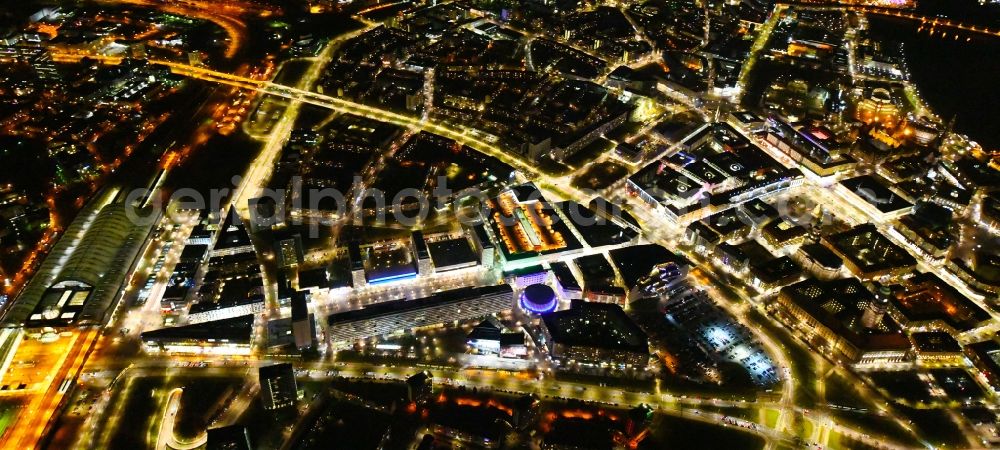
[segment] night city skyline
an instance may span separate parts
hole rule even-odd
[[[345,450],[1000,449],[1000,131],[1000,2],[993,0],[614,0],[29,0],[0,7],[0,449],[332,449]]]

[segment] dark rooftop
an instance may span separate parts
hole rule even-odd
[[[475,297],[505,293],[513,294],[512,288],[506,284],[481,287],[469,287],[446,291],[424,298],[412,300],[398,300],[383,302],[371,305],[361,309],[339,312],[328,316],[327,321],[328,325],[332,325],[400,313],[435,306],[443,306],[448,304],[461,302]]]
[[[254,315],[246,315],[237,317],[183,326],[166,328],[143,332],[141,336],[142,341],[163,342],[169,342],[181,340],[194,341],[206,341],[210,340],[234,343],[242,343],[249,344],[252,340],[254,319]]]
[[[807,257],[825,268],[832,269],[840,269],[843,265],[843,260],[827,247],[818,243],[809,243],[801,246],[800,251],[804,253]]]
[[[625,313],[619,305],[608,303],[587,302],[580,300],[573,300],[570,309],[555,312],[542,316],[545,325],[552,337],[553,342],[569,346],[583,346],[641,353],[649,353],[647,336]]]
[[[913,205],[886,187],[886,181],[880,177],[869,175],[863,175],[857,177],[841,181],[841,184],[881,212],[886,213],[902,210]]]
[[[630,289],[638,284],[640,280],[650,275],[655,267],[669,262],[673,262],[679,265],[690,265],[686,259],[671,252],[664,247],[656,244],[645,244],[610,250],[609,256],[622,278],[624,285]]]
[[[442,268],[478,263],[478,259],[465,236],[460,238],[444,240],[432,242],[427,244],[431,259],[435,267]]]
[[[945,332],[936,331],[932,332],[920,332],[911,334],[911,339],[917,352],[923,352],[940,353],[944,352],[953,353],[957,353],[962,351],[961,345],[949,334]]]

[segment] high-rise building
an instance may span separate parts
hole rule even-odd
[[[862,324],[865,328],[874,329],[882,322],[883,317],[887,311],[890,299],[892,295],[891,289],[885,285],[879,285],[872,300],[864,307],[861,318]]]
[[[304,253],[301,234],[294,234],[286,238],[275,241],[275,251],[277,255],[277,260],[279,267],[284,268],[293,267],[301,264],[304,259]]]
[[[353,241],[348,244],[348,254],[351,266],[352,286],[355,288],[363,287],[367,285],[367,280],[364,266],[364,262],[359,242]]]
[[[433,274],[433,268],[431,259],[426,242],[421,231],[417,230],[412,232],[411,237],[411,249],[417,261],[418,273],[423,276]]]
[[[496,252],[495,247],[488,233],[484,224],[478,224],[471,227],[470,234],[476,250],[480,258],[480,264],[486,268],[493,268],[496,257]]]
[[[315,321],[315,316],[308,311],[308,299],[307,292],[303,291],[298,291],[293,294],[291,302],[292,316],[292,331],[296,348],[303,350],[315,347],[317,339]]]
[[[297,398],[297,386],[292,365],[289,363],[283,363],[259,368],[259,375],[262,399],[265,410],[273,410],[293,406]]]

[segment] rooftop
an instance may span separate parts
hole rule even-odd
[[[884,271],[902,269],[915,266],[916,262],[915,258],[894,243],[880,232],[874,224],[865,223],[843,232],[829,236],[824,236],[823,240],[837,253],[847,261],[851,262],[861,272],[857,275],[865,276]]]
[[[935,332],[923,332],[913,333],[911,337],[914,347],[917,352],[939,353],[958,353],[962,351],[962,346],[949,334],[945,332],[933,331]]]
[[[432,242],[427,244],[431,259],[436,268],[444,268],[467,265],[473,265],[478,262],[478,258],[469,243],[466,237],[443,240]]]
[[[863,349],[902,349],[909,348],[909,342],[889,316],[884,314],[881,321],[872,328],[865,328],[861,322],[862,310],[876,298],[857,278],[845,278],[828,281],[810,279],[782,288],[780,292],[822,324],[857,347]]]
[[[183,326],[166,328],[143,332],[140,338],[145,342],[161,342],[165,343],[183,341],[194,341],[249,344],[252,340],[254,319],[254,315],[246,315],[237,317]]]
[[[908,279],[903,289],[891,297],[890,301],[905,319],[911,322],[920,322],[940,320],[960,332],[971,330],[990,318],[989,314],[944,281],[932,273],[922,273]]]
[[[672,261],[680,265],[690,265],[686,259],[673,253],[664,247],[656,244],[645,244],[615,249],[609,252],[610,259],[617,269],[622,278],[624,285],[630,289],[638,284],[640,280],[650,275],[655,267]]]
[[[543,321],[551,336],[554,343],[570,346],[582,346],[642,353],[649,353],[647,336],[625,313],[621,307],[615,304],[590,302],[579,300],[573,300],[570,309],[554,312],[543,316]]]
[[[880,177],[869,175],[864,175],[841,181],[841,184],[869,204],[883,213],[889,213],[912,207],[913,205],[885,186],[888,184]]]
[[[500,285],[480,287],[467,287],[438,293],[428,297],[412,300],[397,300],[378,303],[359,309],[335,313],[327,317],[327,324],[331,326],[342,323],[375,318],[411,311],[415,311],[431,307],[441,307],[478,297],[507,293],[513,295],[513,289],[505,283]]]
[[[809,243],[801,246],[800,251],[808,258],[825,268],[832,269],[840,269],[843,265],[843,260],[835,253],[824,245],[817,243]]]

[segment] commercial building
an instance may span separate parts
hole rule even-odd
[[[265,308],[265,297],[261,294],[251,296],[221,300],[216,302],[206,301],[201,301],[192,305],[188,313],[188,320],[190,324],[195,324],[214,321],[248,315],[256,315],[263,312]]]
[[[675,280],[685,278],[691,265],[684,257],[675,254],[664,247],[656,244],[643,244],[615,249],[608,252],[611,261],[621,278],[621,284],[626,291],[629,301],[659,295],[662,289],[666,289]]]
[[[607,247],[612,248],[636,242],[639,232],[629,225],[627,220],[619,207],[613,205],[609,208],[593,209],[569,200],[553,203],[562,220],[567,223],[570,230],[575,233],[579,241],[593,248]]]
[[[912,344],[917,361],[923,363],[929,363],[937,365],[962,365],[965,359],[962,346],[949,334],[945,332],[932,331],[930,332],[917,332],[910,335],[910,339]]]
[[[3,322],[8,325],[35,327],[60,327],[75,324],[103,324],[110,316],[111,308],[120,300],[127,277],[131,274],[139,260],[139,252],[152,235],[153,225],[158,222],[160,211],[135,209],[126,203],[123,192],[112,189],[104,192],[89,203],[62,235],[25,288],[6,312]],[[139,221],[132,220],[131,213],[151,216]]]
[[[213,258],[250,253],[254,253],[254,249],[250,237],[242,220],[238,215],[235,207],[231,207],[224,221],[221,226],[211,254],[212,259]]]
[[[342,344],[369,337],[383,335],[415,328],[486,316],[508,310],[513,307],[513,291],[509,285],[504,284],[494,286],[465,288],[438,293],[432,296],[414,300],[399,300],[380,303],[361,309],[332,314],[326,320],[326,333],[328,342],[332,344]]]
[[[367,279],[365,273],[364,261],[359,242],[355,241],[348,242],[348,256],[350,264],[350,270],[352,282],[352,286],[355,288],[360,288],[367,285]]]
[[[987,381],[994,392],[1000,391],[1000,345],[994,340],[988,340],[986,341],[970,344],[966,346],[966,354]]]
[[[545,284],[534,284],[526,287],[521,293],[518,304],[520,308],[529,314],[541,315],[553,312],[558,306],[559,302],[555,292],[551,287]]]
[[[492,268],[496,260],[496,249],[487,229],[485,224],[480,223],[470,227],[469,233],[476,251],[480,259],[480,264],[486,268]]]
[[[953,210],[939,204],[930,202],[919,202],[912,208],[912,213],[901,217],[893,228],[893,232],[897,232],[922,256],[939,262],[943,262],[949,251],[954,240],[951,230]]]
[[[583,296],[583,290],[576,277],[566,263],[561,261],[557,261],[550,264],[550,269],[554,278],[553,282],[557,292],[562,299],[581,299]]]
[[[511,286],[516,289],[522,289],[531,285],[545,283],[548,281],[550,272],[541,265],[531,265],[533,266],[522,267],[504,272],[504,277]]]
[[[900,108],[896,101],[888,90],[884,88],[874,88],[857,104],[856,109],[855,117],[865,123],[878,123],[890,125],[897,123],[899,121],[901,114]]]
[[[873,175],[863,175],[844,180],[835,188],[846,197],[852,199],[851,204],[856,206],[865,211],[869,216],[877,218],[882,221],[898,218],[910,212],[912,204],[888,188],[885,180]]]
[[[479,352],[489,354],[498,354],[500,351],[500,343],[503,327],[495,317],[487,317],[470,332],[467,336],[467,345]]]
[[[824,132],[817,130],[801,130],[776,117],[772,116],[767,119],[767,130],[766,139],[767,143],[803,167],[819,177],[828,177],[851,171],[857,166],[857,161],[845,151],[830,144],[828,135]]]
[[[973,251],[971,258],[950,258],[947,263],[949,270],[957,275],[971,287],[980,292],[994,295],[1000,293],[1000,255],[988,251]]]
[[[569,309],[542,315],[542,326],[536,339],[548,349],[550,357],[564,365],[582,364],[580,365],[645,368],[650,356],[647,336],[625,313],[619,305],[608,303],[597,303],[573,300]]]
[[[573,264],[577,267],[583,282],[583,297],[590,301],[624,304],[626,300],[626,290],[616,285],[617,277],[613,267],[601,252],[573,259]]]
[[[993,193],[983,197],[980,210],[978,210],[979,214],[979,223],[981,223],[990,230],[993,234],[1000,234],[1000,193]]]
[[[184,326],[166,328],[144,332],[140,335],[145,351],[155,353],[161,352],[174,353],[214,354],[225,355],[250,355],[253,341],[255,319],[253,315],[243,316]]]
[[[480,259],[473,250],[469,243],[469,239],[463,236],[462,237],[437,240],[427,244],[428,251],[436,273],[452,271],[476,266],[480,263]]]
[[[420,255],[415,253],[411,240],[392,240],[378,242],[363,246],[358,243],[353,243],[348,246],[352,277],[355,281],[354,287],[385,284],[414,279],[418,276],[418,264],[425,264],[425,274],[433,271],[429,256],[425,251]],[[425,256],[423,263],[418,259]],[[420,242],[424,242],[421,236]]]
[[[813,242],[802,245],[792,256],[799,263],[804,270],[809,272],[816,278],[822,280],[828,280],[840,277],[843,266],[843,259],[827,247],[819,243]]]
[[[751,264],[750,269],[751,285],[761,291],[765,292],[773,290],[801,279],[802,271],[801,267],[788,256],[781,256],[767,261]]]
[[[487,220],[492,235],[496,237],[500,250],[499,255],[507,270],[539,263],[583,248],[565,221],[561,220],[553,206],[543,196],[534,184],[528,183],[510,188],[488,202]]]
[[[956,337],[963,333],[979,328],[988,324],[990,317],[989,313],[985,311],[950,285],[932,273],[920,273],[906,280],[890,297],[890,313],[896,321],[906,328],[912,330],[934,330],[945,331]]]
[[[315,348],[317,344],[317,338],[315,318],[314,314],[309,312],[308,307],[308,297],[304,291],[298,291],[292,295],[291,306],[291,323],[295,346],[300,350]]]
[[[698,131],[684,140],[680,150],[641,169],[626,181],[626,191],[641,200],[673,222],[687,224],[726,210],[736,205],[783,191],[798,183],[803,174],[796,169],[787,169],[762,150],[745,136],[727,123],[715,123]]]
[[[496,318],[491,316],[487,318],[473,329],[467,337],[467,345],[480,354],[487,355],[497,355],[503,358],[523,358],[528,354],[526,349],[524,331],[513,331],[503,326]]]
[[[763,227],[761,235],[769,246],[775,249],[780,250],[789,247],[794,247],[802,244],[805,240],[809,233],[805,227],[782,218],[769,223]]]
[[[200,265],[204,263],[208,252],[208,245],[198,244],[190,244],[185,245],[179,258],[179,263],[187,263],[195,265]]]
[[[274,245],[277,258],[278,267],[285,268],[295,267],[302,263],[305,257],[304,252],[302,239],[301,235],[296,233],[286,237],[282,238],[276,240]]]
[[[418,273],[424,276],[434,274],[434,266],[432,265],[431,256],[428,250],[427,244],[421,231],[417,230],[411,233],[410,243],[412,252],[416,259]]]
[[[298,398],[297,385],[294,374],[293,366],[289,363],[282,363],[269,366],[264,366],[259,368],[259,383],[261,387],[261,399],[265,410],[275,410],[288,407],[293,406]]]
[[[874,224],[865,223],[843,232],[832,235],[823,236],[822,241],[826,245],[843,260],[848,269],[857,277],[864,280],[868,280],[886,276],[899,276],[910,273],[916,266],[916,259],[880,232]]]
[[[846,278],[827,281],[810,279],[782,288],[776,301],[791,318],[795,327],[805,334],[812,343],[821,349],[829,349],[852,363],[898,362],[909,358],[910,344],[906,336],[887,313],[889,303],[888,294],[882,292],[878,298],[856,278]]]

